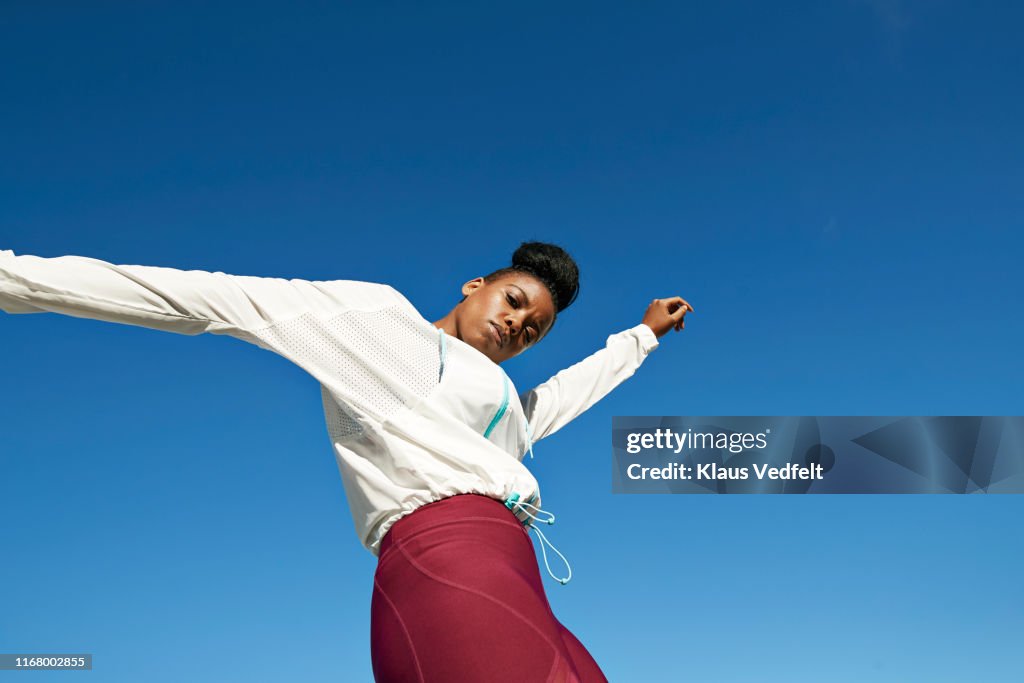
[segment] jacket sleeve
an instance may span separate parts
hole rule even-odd
[[[539,440],[554,433],[596,403],[622,382],[633,375],[649,353],[659,345],[656,335],[646,324],[642,323],[607,338],[606,346],[579,362],[559,372],[549,380],[519,396],[530,425],[533,441]]]
[[[255,342],[249,332],[305,313],[318,312],[326,315],[352,308],[370,309],[386,304],[393,290],[385,285],[354,281],[317,281],[232,275],[223,273],[136,265],[115,265],[98,259],[79,256],[42,257],[31,255],[16,255],[10,250],[0,250],[0,310],[13,314],[51,312],[190,335],[203,333],[224,334]]]

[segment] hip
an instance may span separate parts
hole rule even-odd
[[[465,493],[453,495],[424,505],[394,523],[381,541],[378,557],[378,573],[397,555],[423,555],[436,554],[444,551],[469,553],[479,560],[488,556],[516,556],[536,562],[529,533],[511,509],[498,499],[479,494]]]

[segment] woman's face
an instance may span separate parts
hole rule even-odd
[[[457,336],[498,363],[513,357],[536,344],[543,338],[554,323],[555,311],[552,297],[546,286],[528,273],[506,274],[488,284],[481,276],[465,283],[461,289],[465,299],[457,305],[454,311],[454,322]]]

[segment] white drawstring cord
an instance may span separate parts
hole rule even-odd
[[[515,512],[515,508],[520,508],[528,519],[521,522],[536,532],[541,541],[541,549],[547,571],[551,577],[563,585],[567,584],[572,576],[571,566],[566,558],[544,535],[538,527],[533,524],[534,520],[549,524],[554,524],[555,520],[554,514],[528,502],[519,502],[519,493],[512,493],[504,504]],[[550,567],[546,553],[545,544],[549,545],[555,553],[559,555],[567,567],[569,574],[565,579],[555,576]],[[539,512],[551,516],[545,520],[540,520],[536,514],[526,509],[528,507],[533,508]],[[534,500],[537,494],[533,494],[529,500]]]
[[[548,541],[539,528],[531,523],[530,528],[537,532],[542,541],[541,545],[542,553],[544,558],[545,564],[550,576],[563,585],[568,583],[572,576],[571,566],[563,554],[552,544]],[[558,554],[566,565],[569,571],[569,575],[563,579],[555,576],[551,570],[549,565],[544,547],[544,543],[550,545],[554,551]]]

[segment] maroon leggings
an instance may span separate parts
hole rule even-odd
[[[371,603],[371,654],[374,676],[377,683],[477,683],[575,683],[608,682],[596,662],[575,636],[554,617],[546,596],[531,538],[514,514],[499,500],[475,494],[459,494],[425,505],[397,521],[382,540]]]

